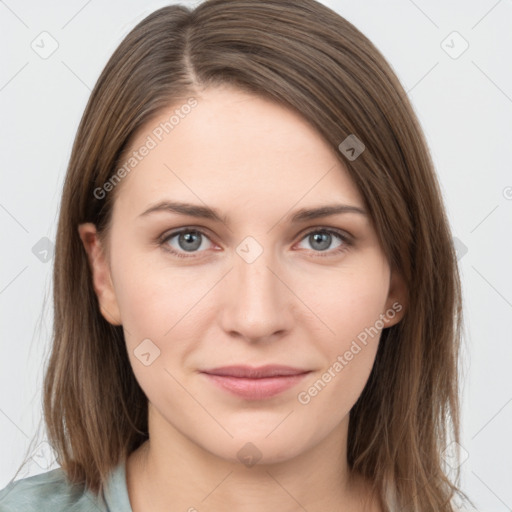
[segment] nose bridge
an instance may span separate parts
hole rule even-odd
[[[222,316],[224,329],[228,332],[235,332],[247,339],[256,340],[271,336],[277,332],[290,328],[290,313],[286,303],[290,300],[289,292],[276,276],[275,261],[273,257],[273,252],[270,248],[266,249],[252,237],[247,237],[239,245],[234,256],[234,267],[230,277],[230,287],[224,305]]]

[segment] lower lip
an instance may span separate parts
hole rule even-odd
[[[262,378],[242,378],[227,376],[222,376],[204,373],[208,379],[218,386],[236,395],[248,400],[260,400],[272,397],[294,386],[302,380],[308,373],[285,376]]]

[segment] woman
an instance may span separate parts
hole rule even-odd
[[[131,31],[110,59],[93,90],[75,140],[62,197],[55,256],[53,349],[45,377],[44,410],[49,439],[61,468],[13,483],[0,493],[0,510],[40,510],[46,502],[54,510],[242,510],[453,511],[459,475],[445,464],[444,450],[460,439],[457,370],[461,320],[461,293],[455,254],[438,183],[421,128],[399,80],[374,45],[345,19],[314,0],[284,1],[208,0],[193,10],[173,5],[152,13]]]

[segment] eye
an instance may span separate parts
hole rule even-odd
[[[167,251],[180,258],[190,258],[197,257],[197,253],[203,252],[213,245],[209,237],[202,231],[198,229],[188,227],[165,235],[159,240],[159,244]],[[332,228],[315,228],[304,234],[300,242],[307,241],[310,243],[315,256],[324,257],[337,255],[347,250],[353,244],[350,236]],[[332,243],[338,240],[338,244],[332,249]]]
[[[201,252],[199,249],[205,249],[205,240],[209,240],[206,234],[201,231],[196,229],[187,228],[172,233],[168,235],[164,235],[164,237],[160,242],[165,249],[178,257],[185,258],[190,257],[194,257],[194,253]],[[190,256],[185,253],[191,253]]]
[[[306,241],[311,244],[312,249],[314,252],[327,253],[325,254],[317,254],[314,256],[331,256],[336,255],[345,251],[352,245],[351,238],[343,233],[336,230],[325,228],[317,228],[311,230],[303,236],[302,241]],[[332,249],[332,244],[336,239],[340,242]]]

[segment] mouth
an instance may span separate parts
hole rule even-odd
[[[225,391],[243,398],[247,400],[261,400],[269,398],[279,394],[296,385],[311,371],[288,366],[276,365],[267,365],[262,367],[234,366],[216,368],[200,371],[209,381]]]

